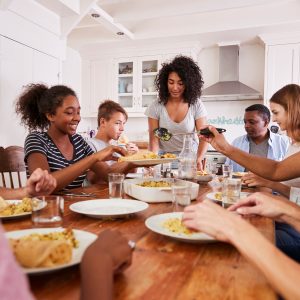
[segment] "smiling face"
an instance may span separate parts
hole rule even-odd
[[[288,115],[283,106],[279,104],[272,102],[270,102],[270,106],[272,114],[272,121],[277,123],[280,127],[281,130],[283,131],[287,130],[287,125]]]
[[[50,127],[55,127],[55,129],[65,134],[71,135],[75,134],[79,123],[81,119],[80,114],[80,110],[81,110],[78,99],[74,96],[73,95],[69,95],[64,98],[61,106],[58,106],[54,115],[48,114],[47,113],[47,117],[50,122]]]
[[[244,126],[245,130],[250,137],[255,139],[256,138],[264,137],[267,134],[268,130],[268,124],[269,124],[258,111],[246,111],[244,115]]]
[[[182,98],[183,92],[184,94],[185,86],[181,79],[176,72],[171,72],[168,77],[168,89],[169,93],[172,98]]]
[[[123,113],[119,112],[114,112],[111,116],[109,120],[106,120],[103,118],[100,119],[100,130],[106,134],[108,140],[118,140],[124,130],[124,126],[127,120],[126,116]]]

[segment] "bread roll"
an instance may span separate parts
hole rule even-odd
[[[125,145],[129,143],[129,138],[125,135],[124,134],[120,136],[118,140],[118,144],[125,144]]]
[[[72,260],[72,246],[68,243],[64,241],[54,240],[50,240],[48,241],[44,240],[38,241],[40,240],[31,241],[33,240],[16,240],[10,239],[10,243],[12,247],[13,251],[18,262],[24,267],[30,268],[47,267],[52,267],[68,263]]]

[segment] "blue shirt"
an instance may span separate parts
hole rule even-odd
[[[286,136],[281,135],[273,133],[269,131],[270,137],[269,135],[268,144],[268,151],[267,158],[279,161],[283,160],[284,158],[290,143],[288,137]],[[233,146],[242,150],[249,153],[249,145],[250,143],[248,135],[244,135],[235,139],[232,143]],[[228,158],[227,158],[225,162],[225,164],[232,165],[233,171],[234,172],[242,172],[246,169],[234,161]]]

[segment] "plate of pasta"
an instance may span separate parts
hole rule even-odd
[[[172,162],[177,159],[176,155],[169,153],[163,154],[165,155],[160,156],[153,152],[149,151],[145,150],[147,151],[140,151],[132,155],[120,157],[117,161],[121,162],[125,161],[130,162],[138,166],[148,166]]]
[[[8,239],[13,252],[17,260],[22,267],[24,273],[29,274],[38,274],[51,272],[75,265],[80,263],[83,255],[86,249],[92,242],[96,240],[97,235],[86,231],[72,229],[58,228],[35,228],[31,229],[28,229],[6,232],[6,236]]]
[[[146,219],[145,224],[147,228],[156,233],[185,242],[202,243],[216,242],[216,239],[202,232],[198,232],[190,230],[183,225],[181,221],[183,212],[174,212],[172,213],[168,213],[156,215],[150,217]]]
[[[32,213],[33,206],[38,206],[37,209],[42,209],[45,205],[39,204],[38,200],[33,198],[24,198],[21,200],[4,200],[4,199],[0,197],[0,219],[12,219],[16,218],[25,217],[31,215]]]

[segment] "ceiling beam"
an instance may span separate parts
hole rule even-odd
[[[92,9],[92,12],[96,13],[100,15],[100,18],[96,18],[97,21],[102,24],[107,28],[115,33],[119,32],[123,32],[125,36],[126,36],[133,40],[135,39],[135,37],[133,33],[131,31],[121,24],[114,21],[114,18],[110,15],[104,10],[96,4],[95,4]]]
[[[64,17],[61,20],[61,38],[67,38],[67,37],[72,30],[77,26],[84,17],[85,15],[89,13],[92,7],[96,4],[97,0],[82,0],[80,6],[80,14]]]

